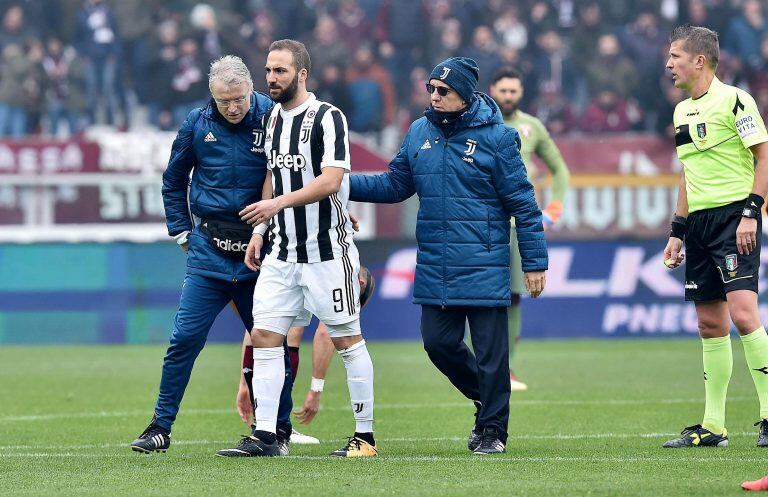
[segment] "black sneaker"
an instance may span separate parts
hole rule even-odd
[[[139,437],[130,444],[133,451],[144,453],[158,452],[165,453],[170,445],[170,431],[155,424],[155,416],[149,425]]]
[[[347,444],[339,449],[332,452],[330,455],[335,457],[350,458],[359,458],[376,457],[378,454],[378,450],[377,445],[373,445],[362,439],[355,436],[348,438]]]
[[[482,429],[475,426],[472,429],[468,438],[467,446],[470,451],[474,452],[478,448],[481,443],[482,439]]]
[[[663,444],[663,448],[709,447],[726,447],[728,444],[727,430],[724,430],[723,434],[719,435],[712,432],[704,428],[699,424],[687,427],[681,432],[681,437],[675,439],[669,440]]]
[[[220,450],[215,455],[225,457],[272,457],[281,455],[277,439],[270,444],[263,441],[256,437],[250,435],[248,436],[243,436],[237,446],[233,448]]]
[[[467,446],[470,451],[474,452],[481,443],[482,433],[483,432],[482,428],[477,426],[477,420],[481,406],[480,402],[474,401],[476,411],[474,414],[475,419],[475,423],[472,429],[468,438]]]
[[[504,453],[505,451],[505,444],[500,440],[498,429],[491,427],[486,427],[482,434],[480,444],[473,452],[475,454],[482,455]]]
[[[755,426],[759,426],[759,431],[758,440],[756,446],[759,447],[768,447],[768,419],[762,419],[753,425]]]

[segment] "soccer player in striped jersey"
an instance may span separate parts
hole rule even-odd
[[[279,456],[275,433],[278,402],[285,376],[283,365],[283,344],[291,326],[302,325],[305,308],[326,325],[330,336],[345,365],[356,428],[346,445],[331,454],[342,457],[372,457],[378,455],[373,433],[373,366],[359,327],[360,287],[356,280],[360,269],[358,252],[353,240],[353,227],[348,211],[350,158],[346,118],[336,107],[316,99],[305,87],[311,64],[305,45],[295,40],[279,40],[271,44],[265,68],[269,94],[277,104],[266,118],[264,147],[269,170],[262,201],[247,206],[241,213],[242,219],[256,227],[246,253],[246,263],[252,270],[261,269],[254,295],[254,326],[251,334],[254,350],[254,374],[252,385],[256,402],[256,429],[253,435],[243,438],[235,448],[218,451],[221,456]],[[271,247],[263,262],[258,259],[264,235],[271,228]]]

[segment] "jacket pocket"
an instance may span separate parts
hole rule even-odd
[[[490,254],[491,250],[491,223],[490,210],[487,210],[487,250]]]

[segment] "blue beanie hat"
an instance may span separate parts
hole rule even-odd
[[[430,80],[437,79],[444,82],[453,89],[468,103],[470,102],[479,79],[479,70],[477,64],[473,59],[464,57],[451,57],[437,65],[432,71],[429,77]]]

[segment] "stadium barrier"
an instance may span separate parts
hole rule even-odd
[[[184,254],[171,242],[146,244],[0,244],[0,344],[38,343],[167,343],[179,297],[185,266]],[[523,298],[523,331],[527,338],[600,338],[658,336],[696,336],[696,323],[692,304],[682,302],[683,270],[668,271],[662,264],[663,239],[644,241],[618,240],[551,242],[547,288],[539,299]],[[411,303],[417,247],[412,240],[359,241],[362,263],[371,268],[377,280],[377,292],[361,316],[365,332],[369,340],[419,339],[420,307]],[[217,320],[210,335],[211,341],[239,341],[242,337],[242,325],[229,308],[225,308]],[[768,321],[768,305],[760,304],[763,321]],[[762,279],[768,254],[763,251]],[[766,282],[761,280],[760,287],[766,289]]]

